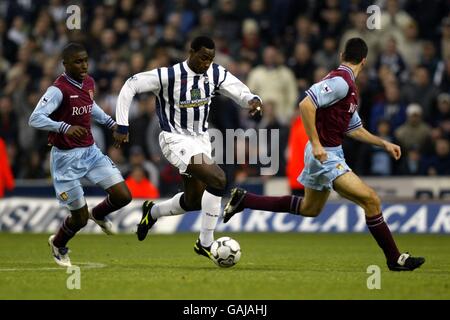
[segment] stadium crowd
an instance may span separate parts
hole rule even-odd
[[[85,44],[89,54],[89,72],[96,81],[96,102],[114,118],[116,101],[121,87],[127,78],[136,73],[174,64],[186,58],[190,39],[201,34],[212,37],[216,45],[216,62],[224,66],[263,98],[265,105],[263,116],[252,118],[230,100],[219,96],[214,98],[209,120],[210,126],[223,132],[227,129],[280,129],[280,177],[286,174],[286,155],[293,155],[287,149],[291,127],[298,119],[297,107],[307,88],[339,65],[339,52],[347,39],[357,36],[368,42],[369,52],[367,67],[357,80],[360,98],[359,113],[366,128],[387,140],[396,141],[402,146],[403,160],[394,163],[384,150],[347,139],[344,148],[349,165],[360,175],[450,175],[450,18],[448,1],[392,0],[369,1],[361,0],[321,0],[317,1],[279,0],[148,0],[105,0],[75,1],[50,0],[46,1],[3,1],[0,5],[0,138],[5,142],[10,165],[15,179],[49,179],[47,133],[28,127],[28,119],[40,97],[62,71],[60,53],[65,44],[73,40]],[[94,123],[93,130],[96,143],[117,165],[137,191],[147,189],[155,196],[175,193],[181,180],[177,172],[162,156],[158,142],[159,126],[155,110],[155,96],[141,94],[130,109],[130,143],[123,149],[113,149],[111,133]],[[259,176],[258,165],[224,165],[230,181],[244,182],[250,175]],[[67,6],[77,4],[81,9],[81,30],[71,30],[66,26]],[[372,4],[380,5],[381,11],[380,29],[368,29],[366,8]]]

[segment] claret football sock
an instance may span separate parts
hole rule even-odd
[[[300,209],[301,203],[303,198],[296,196],[282,196],[278,197],[270,196],[261,196],[247,192],[243,200],[240,205],[242,210],[235,210],[237,211],[241,211],[246,208],[258,210],[277,212],[286,212],[294,214],[300,214]]]
[[[384,253],[389,264],[390,263],[396,263],[400,255],[400,253],[393,238],[388,226],[384,220],[382,213],[372,217],[366,217],[366,223],[371,233]]]
[[[111,200],[109,194],[104,200],[92,209],[92,214],[95,219],[102,220],[110,213],[115,211],[121,208],[121,206],[115,205]]]
[[[76,233],[76,232],[80,230],[80,228],[77,229],[71,226],[69,221],[71,216],[67,216],[64,220],[53,239],[53,242],[54,246],[59,247],[57,248],[65,247],[67,243]]]

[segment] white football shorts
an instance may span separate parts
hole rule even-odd
[[[204,154],[211,159],[211,145],[209,133],[205,132],[204,134],[195,136],[191,135],[186,135],[162,131],[159,136],[159,142],[163,154],[169,162],[177,168],[181,174],[185,173],[192,157],[199,154]]]

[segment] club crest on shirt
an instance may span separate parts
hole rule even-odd
[[[339,170],[344,170],[344,169],[343,165],[339,163],[339,164],[336,165],[336,168]]]
[[[322,90],[321,88],[321,93],[331,93],[333,90],[326,84],[328,83],[323,83]]]
[[[90,89],[88,90],[89,94],[89,95],[92,101],[94,98],[94,93],[92,89]]]
[[[194,88],[190,90],[191,98],[191,100],[196,100],[201,98],[201,93],[200,89],[196,88]]]
[[[69,197],[68,198],[68,194],[65,192],[64,192],[59,195],[60,197],[63,201],[67,201]]]

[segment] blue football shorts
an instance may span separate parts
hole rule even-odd
[[[325,190],[331,190],[333,187],[333,180],[351,170],[345,161],[344,154],[342,146],[334,147],[324,147],[328,157],[326,161],[322,163],[319,160],[315,159],[312,153],[312,147],[309,141],[305,148],[304,160],[305,166],[302,172],[298,177],[298,181],[306,187],[309,188],[320,191]]]
[[[88,147],[85,147],[63,150],[53,147],[50,155],[51,173],[56,194],[56,198],[60,201],[61,204],[66,206],[76,200],[83,198],[84,194],[80,180],[84,178],[97,185],[103,188],[104,190],[124,180],[120,172],[110,158],[102,153],[100,149],[94,144]]]

